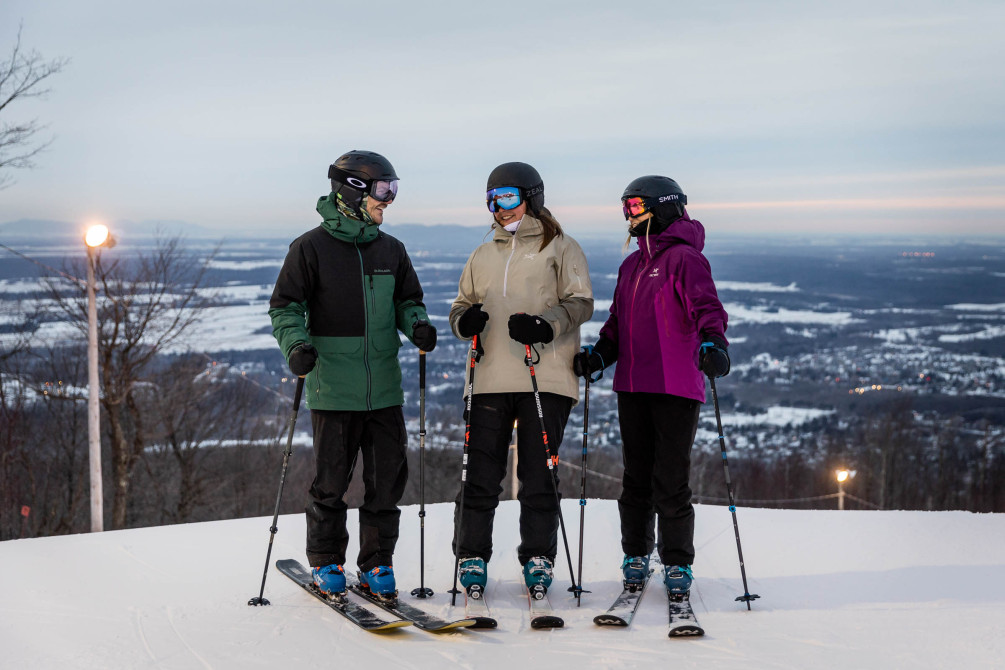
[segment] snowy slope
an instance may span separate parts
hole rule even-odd
[[[579,610],[564,591],[570,580],[562,558],[552,598],[566,622],[565,630],[541,631],[530,629],[515,559],[517,506],[509,501],[501,504],[495,528],[496,556],[490,564],[489,599],[501,627],[494,631],[459,631],[437,635],[409,629],[378,635],[357,630],[270,567],[266,591],[271,607],[248,607],[247,600],[259,592],[271,517],[0,543],[0,668],[425,668],[553,669],[573,667],[774,668],[1005,668],[1005,516],[947,512],[911,512],[738,510],[751,592],[761,594],[750,613],[733,599],[742,592],[730,514],[725,507],[697,507],[694,607],[709,634],[701,639],[666,639],[664,597],[658,588],[648,591],[631,629],[601,629],[591,623],[619,590],[618,509],[613,501],[589,501],[584,582],[590,591]],[[449,606],[451,507],[428,505],[426,582],[437,594],[423,604],[442,616],[455,616]],[[396,569],[403,594],[418,586],[418,509],[404,508]],[[303,558],[303,515],[281,516],[272,558]],[[575,562],[578,539],[578,500],[563,504]]]

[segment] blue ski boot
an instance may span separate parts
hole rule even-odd
[[[533,598],[538,599],[543,599],[553,580],[553,564],[551,560],[545,557],[532,557],[523,567],[523,573],[526,585]]]
[[[466,557],[459,560],[459,579],[462,586],[472,598],[478,599],[484,590],[487,583],[486,563],[481,557]]]
[[[645,583],[649,574],[649,556],[629,556],[625,555],[621,568],[623,572],[623,587],[633,593]]]
[[[669,565],[664,567],[664,582],[669,594],[682,596],[688,594],[692,584],[693,576],[691,566],[687,565],[682,566],[678,565]]]
[[[394,599],[397,595],[396,584],[392,566],[378,566],[366,572],[360,571],[359,576],[359,581],[362,588],[381,599]]]
[[[340,596],[345,594],[346,588],[346,580],[342,565],[331,564],[320,567],[312,567],[312,578],[319,591],[329,596]]]

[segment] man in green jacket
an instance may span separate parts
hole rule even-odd
[[[321,225],[292,242],[271,298],[269,314],[276,339],[294,374],[305,377],[305,399],[311,412],[317,473],[308,494],[306,551],[316,585],[327,594],[344,594],[346,584],[343,567],[348,542],[346,493],[357,458],[361,454],[365,489],[364,504],[359,508],[360,546],[357,562],[362,585],[378,596],[393,597],[396,593],[392,563],[400,515],[397,507],[407,480],[407,441],[402,410],[404,399],[398,355],[400,330],[422,351],[433,351],[437,336],[424,307],[422,289],[402,242],[380,231],[384,211],[396,195],[398,178],[389,161],[378,153],[355,150],[345,154],[329,167],[332,193],[319,199],[317,209],[323,220]]]

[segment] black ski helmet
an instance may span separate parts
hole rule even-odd
[[[684,215],[684,207],[687,203],[687,197],[678,183],[674,180],[665,176],[647,175],[633,180],[625,189],[621,197],[622,201],[632,197],[640,197],[644,199],[647,209],[652,212],[655,225],[648,226],[649,234],[657,234],[665,230],[674,221]],[[633,228],[630,232],[634,235],[646,233],[636,233]],[[625,218],[630,218],[626,213]]]
[[[486,191],[506,186],[517,187],[521,190],[521,199],[528,204],[528,209],[535,214],[540,212],[544,204],[544,192],[543,181],[537,170],[530,165],[522,162],[511,162],[498,165],[490,174],[487,181]]]
[[[383,156],[375,152],[363,150],[352,150],[342,155],[329,167],[328,176],[331,181],[331,189],[342,203],[362,219],[361,203],[364,196],[370,193],[375,181],[394,181],[399,179],[391,163]]]

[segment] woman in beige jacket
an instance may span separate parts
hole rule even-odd
[[[571,407],[578,401],[578,382],[570,363],[580,347],[579,326],[591,318],[594,306],[586,257],[577,242],[566,234],[544,204],[543,182],[537,170],[523,162],[501,164],[488,176],[487,204],[493,215],[493,239],[477,247],[466,263],[449,317],[452,329],[459,338],[470,339],[477,334],[484,353],[477,365],[469,422],[467,475],[454,543],[462,584],[468,591],[485,589],[487,563],[491,557],[493,521],[505,474],[514,424],[517,434],[521,542],[517,553],[528,588],[550,586],[557,549],[558,512],[551,474],[547,462],[529,370],[525,362],[525,345],[532,345],[544,419],[552,455],[557,456]]]

